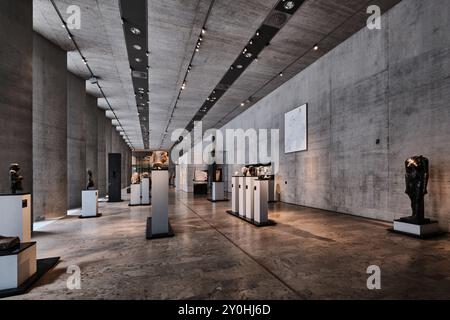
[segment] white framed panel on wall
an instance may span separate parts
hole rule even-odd
[[[306,151],[308,142],[307,122],[308,104],[305,104],[289,112],[285,113],[285,153],[290,153],[302,151]]]

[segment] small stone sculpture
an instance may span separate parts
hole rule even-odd
[[[22,191],[22,183],[23,177],[19,175],[20,168],[19,164],[15,163],[10,164],[10,169],[9,173],[10,175],[11,193],[15,195],[17,191]]]
[[[6,237],[0,236],[0,251],[5,251],[13,249],[18,246],[20,245],[20,239],[17,237]]]
[[[89,190],[93,190],[95,185],[92,177],[93,175],[92,171],[90,170],[87,171],[88,177],[88,183],[86,189]]]
[[[135,174],[134,172],[131,178],[131,183],[134,184],[139,184],[140,182],[140,177],[139,173],[135,172]]]
[[[405,168],[406,172],[405,176],[406,190],[405,192],[409,197],[411,201],[412,216],[400,219],[401,221],[416,224],[425,224],[430,222],[430,219],[425,219],[424,206],[424,198],[427,193],[427,189],[429,176],[429,160],[422,156],[415,156],[405,160]]]

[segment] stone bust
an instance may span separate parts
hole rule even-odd
[[[22,191],[22,183],[23,177],[19,175],[20,168],[19,164],[13,162],[10,166],[10,171],[9,169],[11,191],[12,195],[17,193],[17,191]]]
[[[95,186],[93,178],[93,174],[91,170],[89,170],[87,171],[88,177],[88,183],[86,189],[89,190],[93,190]]]

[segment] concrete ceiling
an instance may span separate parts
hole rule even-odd
[[[171,131],[186,127],[270,13],[280,0],[148,0],[149,91],[150,109],[149,113],[150,149],[167,149],[172,146]],[[220,127],[281,85],[363,27],[368,17],[366,10],[369,5],[378,4],[384,12],[401,0],[306,0],[300,8],[260,54],[258,61],[252,63],[203,118],[204,128]],[[68,5],[79,5],[82,12],[80,30],[72,31],[89,64],[97,75],[108,99],[136,149],[143,149],[143,143],[119,9],[118,0],[54,0],[64,16]],[[49,0],[34,0],[34,27],[36,31],[68,51],[68,67],[70,71],[87,79],[89,75],[79,56],[74,50]],[[204,25],[206,29],[200,51],[195,53],[196,43]],[[88,93],[98,95],[98,90],[87,81]],[[242,108],[239,104],[251,97],[252,101]],[[179,91],[185,79],[187,89]],[[100,99],[99,105],[105,107],[105,102]],[[318,42],[319,50],[312,49]],[[186,73],[191,64],[191,72]],[[283,70],[283,77],[278,76]]]

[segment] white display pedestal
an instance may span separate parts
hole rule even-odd
[[[23,243],[15,250],[9,253],[0,253],[0,290],[4,290],[17,288],[35,274],[37,270],[36,251],[36,242],[31,243]]]
[[[441,230],[440,230],[438,222],[434,221],[430,221],[430,223],[422,224],[421,225],[417,224],[410,223],[399,220],[395,220],[393,230],[395,232],[413,236],[421,238],[427,238],[438,235],[442,234]]]
[[[239,211],[238,209],[239,216],[244,217],[246,216],[246,191],[245,187],[246,183],[246,177],[240,177],[238,178],[239,184],[238,183],[239,193]]]
[[[150,205],[150,179],[148,178],[142,178],[141,181],[141,205]]]
[[[169,224],[168,217],[168,204],[169,180],[168,171],[164,170],[158,171],[152,171],[152,217],[147,220],[147,239],[159,238],[173,236],[173,232]]]
[[[0,195],[0,235],[8,237],[19,237],[22,242],[30,242],[31,238],[31,194],[6,194],[4,195]]]
[[[259,224],[268,222],[268,191],[270,180],[255,180],[254,183],[254,221]]]
[[[82,193],[82,205],[81,214],[80,218],[97,217],[99,217],[98,210],[98,190],[83,190]]]
[[[129,205],[132,206],[137,206],[141,204],[141,184],[132,184],[131,186],[130,201]]]
[[[253,177],[249,177],[245,179],[245,195],[246,201],[245,199],[246,206],[245,213],[245,217],[250,220],[253,220],[254,210],[254,189],[253,191],[255,178]]]
[[[221,201],[225,201],[224,182],[212,182],[211,197],[210,201],[214,202]]]
[[[239,177],[233,176],[232,179],[232,189],[231,187],[232,193],[232,205],[231,212],[237,214],[239,211]]]

